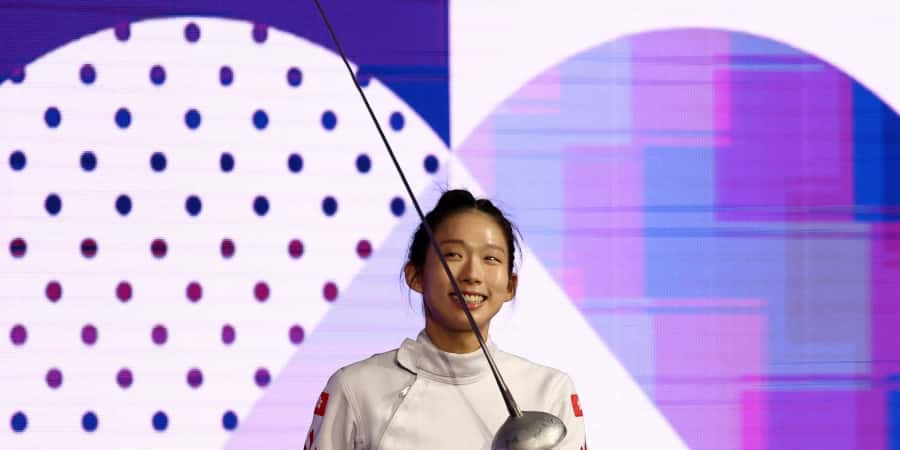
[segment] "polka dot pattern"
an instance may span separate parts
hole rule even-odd
[[[44,57],[58,72],[21,67],[1,94],[44,84],[46,74],[73,88],[17,110],[26,111],[22,133],[5,148],[7,177],[33,194],[13,200],[29,208],[27,223],[6,236],[8,266],[22,281],[24,315],[11,312],[3,325],[13,362],[31,371],[30,386],[58,399],[91,385],[97,389],[91,401],[77,401],[65,419],[51,418],[27,400],[6,411],[11,430],[38,437],[43,426],[85,435],[99,443],[110,436],[119,420],[108,406],[113,399],[127,398],[135,405],[122,420],[140,424],[147,433],[186,434],[184,407],[204,391],[213,392],[241,377],[234,386],[262,396],[277,380],[271,371],[296,351],[339,295],[339,280],[352,280],[360,259],[367,261],[398,222],[389,214],[377,214],[397,194],[396,175],[387,170],[390,160],[359,130],[370,126],[353,91],[334,90],[327,63],[339,62],[331,53],[267,25],[199,17],[175,17],[120,24],[80,42],[102,37],[110,50],[72,56],[64,53],[80,44],[76,41]],[[403,166],[416,168],[427,156],[417,149],[440,149],[441,142],[409,139],[415,132],[434,133],[385,88],[388,122],[400,145],[410,149]],[[214,424],[221,434],[239,430],[240,415],[253,409],[243,392],[230,403],[202,406],[188,419]],[[214,51],[230,35],[230,44],[268,55],[265,63],[249,64],[241,51],[227,54]],[[411,176],[418,192],[432,181],[425,170]],[[361,71],[360,80],[373,94],[384,87],[370,82],[372,76]],[[236,104],[246,88],[254,89],[253,104]],[[229,354],[211,363],[204,357],[219,349]],[[34,141],[30,136],[46,136],[51,143]],[[143,394],[148,389],[157,392],[151,402]],[[0,203],[18,194],[0,194]],[[116,55],[129,55],[126,66]],[[347,223],[361,224],[350,232]]]

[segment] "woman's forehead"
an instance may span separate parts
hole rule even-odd
[[[495,246],[505,251],[506,243],[506,238],[502,229],[491,216],[476,210],[460,212],[446,218],[435,231],[435,236],[439,243],[453,243],[472,246]]]

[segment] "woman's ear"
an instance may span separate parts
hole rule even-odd
[[[418,269],[412,262],[408,262],[404,267],[404,273],[407,284],[412,290],[420,294],[424,293],[423,292],[421,282]]]
[[[516,273],[511,273],[509,279],[507,286],[506,298],[505,301],[511,301],[515,296],[517,291],[518,281],[518,277]]]

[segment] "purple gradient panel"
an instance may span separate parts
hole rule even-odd
[[[713,298],[681,299],[667,298],[650,311],[655,313],[654,326],[655,378],[653,400],[690,448],[706,449],[723,448],[741,448],[742,422],[741,396],[745,386],[744,378],[764,373],[767,366],[766,318],[762,306],[765,302],[755,299],[731,299]]]
[[[729,100],[730,118],[718,120],[729,125],[730,143],[717,153],[717,212],[722,221],[850,221],[853,213],[852,92],[852,80],[840,71],[815,57],[787,51],[768,41],[740,36],[735,38],[727,85],[720,80],[717,86]]]

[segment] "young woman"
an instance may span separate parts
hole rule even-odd
[[[475,450],[490,449],[494,434],[507,418],[508,413],[485,358],[424,228],[421,224],[413,237],[404,271],[406,282],[413,291],[422,294],[425,316],[425,327],[415,340],[406,339],[399,348],[344,367],[332,375],[318,401],[304,450],[379,449]],[[563,420],[569,433],[557,449],[576,450],[586,448],[582,414],[572,381],[566,374],[499,350],[489,338],[490,322],[503,305],[514,298],[518,279],[513,270],[517,242],[512,223],[488,200],[475,198],[466,190],[452,190],[443,194],[435,208],[425,216],[431,227],[471,312],[520,408],[549,412]]]

